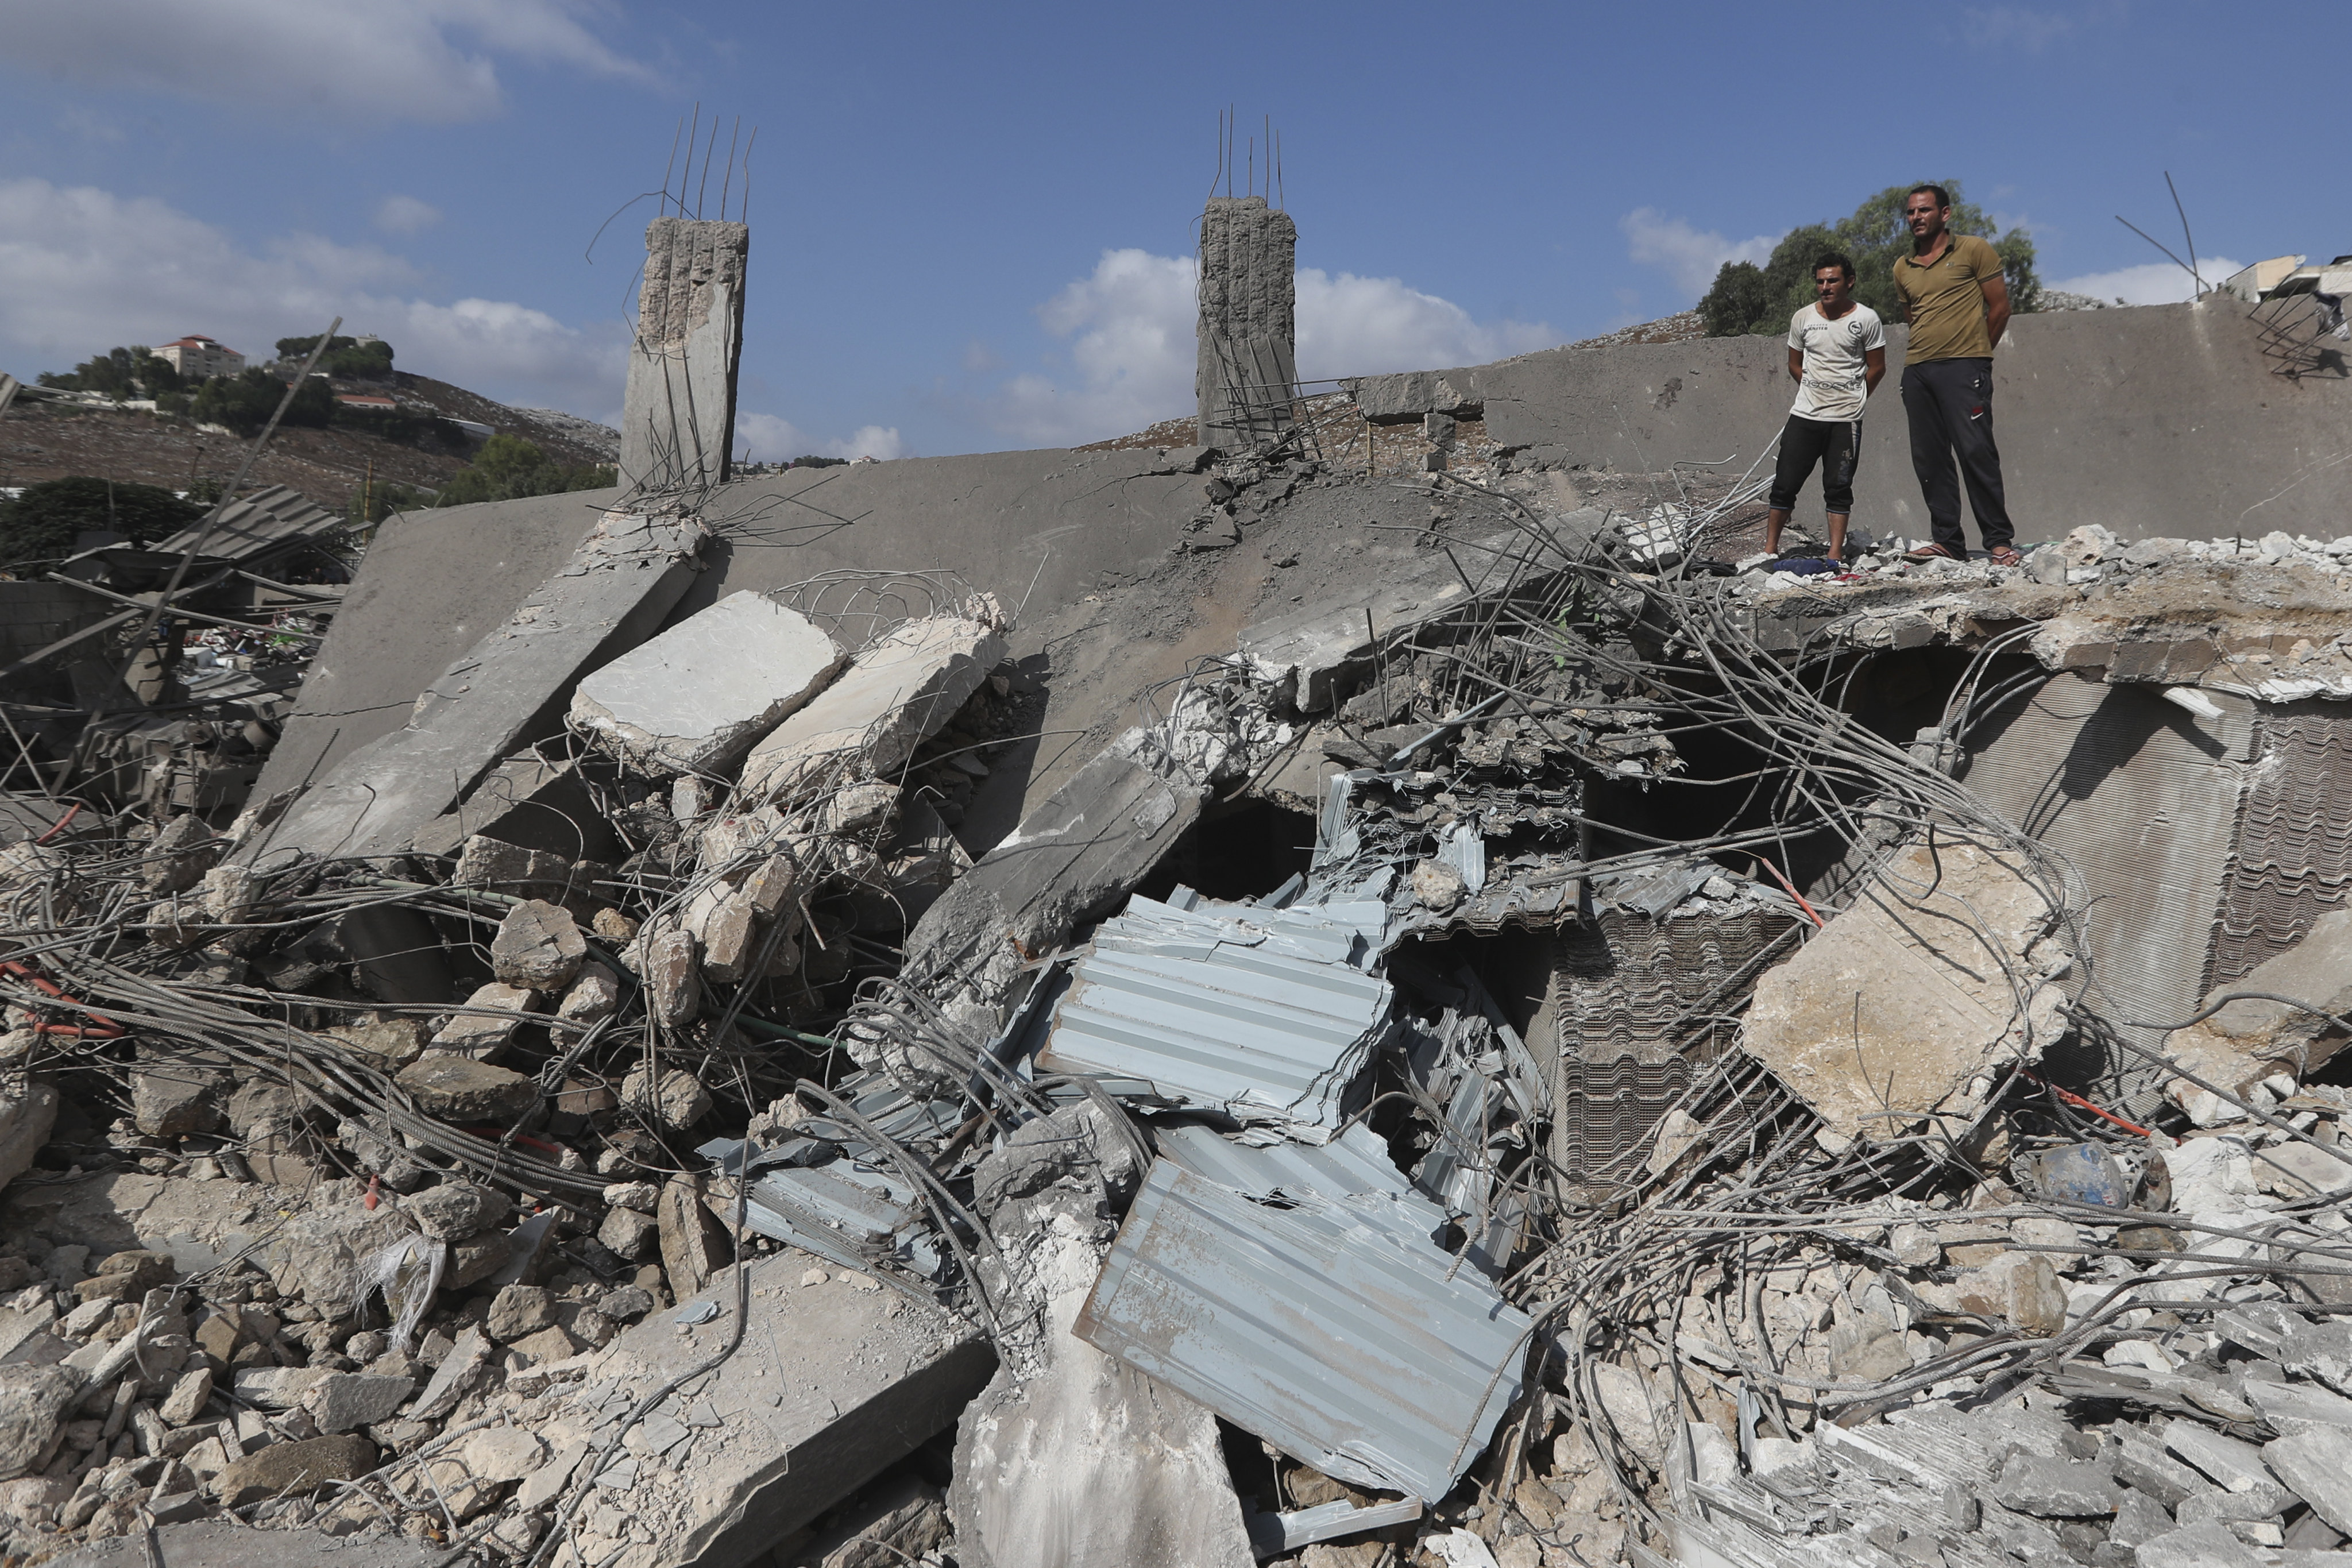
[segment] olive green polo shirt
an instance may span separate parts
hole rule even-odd
[[[1987,329],[1987,305],[1981,288],[1986,280],[2002,277],[2001,262],[1992,246],[1980,237],[1954,235],[1948,247],[1932,264],[1922,266],[1914,256],[1902,256],[1894,264],[1894,284],[1905,303],[1910,328],[1905,363],[1915,363],[1954,358],[1991,357],[1993,351]]]

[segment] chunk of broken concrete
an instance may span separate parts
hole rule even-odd
[[[2263,1079],[2283,1070],[2302,1079],[2335,1056],[2352,1036],[2327,1017],[2352,1016],[2352,910],[2336,910],[2320,916],[2302,941],[2240,978],[2213,987],[2200,1007],[2210,1007],[2232,993],[2262,992],[2298,998],[2318,1012],[2275,1002],[2250,999],[2229,1002],[2209,1018],[2167,1037],[2164,1052],[2189,1070],[2242,1098]],[[2194,1092],[2196,1087],[2182,1079],[2181,1093]]]
[[[619,977],[603,964],[592,961],[582,963],[577,976],[557,1007],[556,1016],[562,1021],[584,1026],[595,1023],[617,1011],[620,998]]]
[[[83,1393],[82,1375],[66,1366],[0,1365],[0,1480],[14,1479],[45,1465],[59,1442],[67,1407]]]
[[[860,651],[833,683],[753,747],[744,765],[740,791],[749,799],[789,799],[844,772],[853,778],[888,774],[902,765],[923,741],[943,728],[1004,655],[1004,642],[994,621],[936,616],[906,622]]]
[[[1900,851],[1866,883],[1861,896],[1789,960],[1759,979],[1741,1044],[1820,1115],[1836,1139],[1892,1138],[1945,1110],[1965,1129],[1983,1108],[1968,1099],[1969,1085],[2014,1060],[2033,1060],[2063,1032],[2061,989],[2035,977],[2057,973],[2069,958],[2055,934],[2056,915],[2041,888],[2012,862],[1968,844],[1943,843]]]
[[[271,1444],[232,1462],[219,1476],[214,1486],[224,1506],[234,1508],[271,1498],[304,1494],[332,1481],[354,1479],[374,1468],[377,1457],[375,1444],[358,1435],[324,1436],[299,1442]]]
[[[404,1376],[338,1372],[326,1374],[303,1395],[302,1407],[310,1414],[321,1434],[348,1433],[389,1419],[415,1389],[415,1379]]]
[[[698,944],[691,931],[669,929],[642,942],[642,978],[649,991],[653,1012],[663,1026],[675,1029],[690,1021],[700,1013],[702,992]]]
[[[0,1188],[28,1169],[42,1145],[47,1142],[56,1121],[60,1098],[55,1086],[36,1080],[26,1082],[16,1092],[0,1092]]]
[[[577,975],[586,953],[585,939],[569,911],[542,900],[529,900],[512,907],[504,917],[491,945],[491,961],[495,976],[507,985],[527,991],[556,993],[564,990]]]
[[[152,1136],[173,1137],[215,1131],[224,1123],[224,1101],[232,1079],[226,1067],[196,1060],[186,1051],[158,1052],[142,1045],[139,1051],[140,1065],[131,1071],[131,1118],[141,1131]]]
[[[657,1221],[660,1254],[675,1296],[681,1300],[702,1290],[715,1273],[730,1260],[733,1251],[725,1230],[703,1202],[698,1185],[687,1177],[675,1177],[664,1187]]]
[[[343,1318],[356,1307],[361,1279],[360,1261],[394,1242],[415,1237],[409,1221],[389,1204],[370,1211],[359,1201],[320,1209],[299,1210],[268,1235],[258,1256],[281,1296],[302,1300],[330,1320]]]
[[[432,1040],[436,1052],[458,1055],[488,1062],[505,1052],[536,999],[535,992],[494,981],[477,989],[467,1000],[464,1011],[455,1014]]]
[[[808,618],[759,593],[739,592],[696,614],[582,679],[571,704],[571,724],[604,743],[638,769],[651,773],[710,773],[725,766],[822,690],[847,659],[831,636]]]
[[[620,1094],[620,1104],[677,1131],[688,1128],[709,1112],[713,1102],[708,1089],[690,1073],[679,1068],[667,1068],[656,1075],[642,1068],[631,1071],[624,1079]]]
[[[467,1057],[435,1053],[420,1059],[396,1075],[395,1081],[414,1097],[419,1108],[438,1119],[460,1123],[479,1122],[508,1124],[525,1117],[539,1102],[541,1094],[536,1080],[515,1071]]]
[[[2042,1255],[2011,1251],[1960,1277],[1958,1300],[1961,1310],[2004,1321],[2032,1337],[2051,1337],[2064,1328],[2067,1317],[2067,1296],[2051,1263]]]
[[[2312,1426],[2263,1447],[2260,1457],[2273,1476],[2337,1531],[2352,1536],[2352,1432],[2340,1427]]]
[[[2095,1518],[2115,1514],[2124,1496],[2110,1468],[2103,1464],[2059,1459],[2017,1451],[2009,1457],[1992,1489],[1992,1497],[2005,1507],[2040,1518]]]
[[[330,1027],[322,1032],[350,1049],[372,1059],[383,1071],[394,1072],[420,1058],[431,1039],[432,1030],[425,1019],[387,1014],[362,1015],[349,1023]]]

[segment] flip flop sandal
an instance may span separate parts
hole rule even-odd
[[[1906,552],[1905,559],[1915,561],[1943,560],[1959,560],[1963,558],[1938,543],[1932,543]]]
[[[1994,565],[2014,568],[2023,564],[2023,555],[2012,547],[2002,546],[1989,552],[1989,558]]]

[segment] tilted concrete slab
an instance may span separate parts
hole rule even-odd
[[[537,586],[506,621],[449,666],[419,700],[407,724],[349,756],[239,853],[243,863],[270,863],[305,855],[362,857],[397,853],[415,833],[447,811],[488,773],[560,711],[580,674],[649,637],[686,589],[704,528],[693,518],[609,512],[560,569]]]
[[[737,593],[667,630],[583,679],[572,700],[572,723],[601,738],[638,768],[656,773],[708,773],[728,764],[815,696],[839,671],[849,658],[828,633],[797,612],[749,591]]]
[[[154,1534],[161,1558],[150,1555],[142,1533],[93,1542],[49,1560],[52,1568],[147,1568],[159,1560],[170,1568],[436,1568],[448,1562],[449,1551],[423,1542],[382,1535],[343,1542],[308,1529],[259,1529],[233,1520],[213,1519],[160,1527]]]
[[[782,801],[846,771],[849,777],[887,776],[903,764],[921,742],[945,726],[1004,655],[1004,640],[994,625],[954,616],[936,616],[908,622],[862,649],[838,679],[752,747],[742,770],[741,793],[746,800]]]
[[[882,1469],[950,1426],[992,1374],[996,1360],[984,1336],[960,1320],[793,1247],[750,1265],[750,1317],[740,1348],[713,1372],[688,1382],[650,1413],[600,1476],[580,1517],[587,1559],[606,1568],[730,1568],[761,1559],[772,1546]],[[593,1357],[570,1398],[548,1417],[581,1432],[598,1452],[617,1421],[656,1387],[709,1360],[732,1333],[738,1282],[732,1267],[720,1270],[700,1298],[722,1307],[719,1317],[680,1333],[676,1310],[653,1314]],[[562,1547],[550,1568],[579,1567]]]
[[[1339,595],[1248,628],[1241,637],[1240,650],[1259,679],[1295,689],[1297,708],[1311,714],[1331,707],[1335,685],[1433,621],[1498,595],[1538,593],[1557,577],[1560,567],[1555,552],[1539,549],[1528,534],[1515,531],[1432,552],[1412,570],[1387,577],[1368,592]],[[1602,514],[1588,510],[1559,520],[1555,531],[1570,547],[1602,526]]]
[[[907,936],[905,974],[911,983],[930,987],[936,999],[1000,1006],[1026,963],[1061,944],[1080,921],[1106,914],[1123,899],[1198,818],[1205,791],[1172,767],[1143,731],[1131,729],[1102,751],[933,903]]]

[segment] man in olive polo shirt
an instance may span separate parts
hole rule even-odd
[[[1968,550],[1960,518],[1960,488],[1954,472],[1954,454],[1988,555],[1996,564],[2018,565],[1992,426],[1991,357],[2011,314],[2000,258],[1986,239],[1949,232],[1950,199],[1943,187],[1923,184],[1907,194],[1904,216],[1913,236],[1914,252],[1894,263],[1894,281],[1910,326],[1902,388],[1914,463],[1930,518],[1933,543],[1914,553],[1915,558],[1967,559]]]

